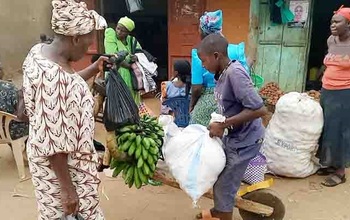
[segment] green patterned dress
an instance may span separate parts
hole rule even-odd
[[[214,96],[214,91],[215,85],[214,74],[212,74],[204,68],[201,61],[198,56],[197,49],[193,49],[191,57],[192,57],[192,62],[191,66],[192,78],[191,76],[192,85],[199,85],[203,86],[203,90],[201,95],[190,115],[191,119],[189,124],[200,124],[204,126],[208,126],[213,112],[217,112],[218,106],[217,108],[217,103]]]
[[[190,115],[191,117],[190,124],[200,124],[204,126],[208,126],[211,118],[211,114],[214,112],[217,112],[217,103],[214,96],[214,88],[204,88],[202,94]]]

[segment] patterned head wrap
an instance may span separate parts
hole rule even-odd
[[[101,30],[107,28],[107,21],[94,10],[88,10],[85,2],[78,3],[73,0],[53,0],[52,3],[53,8],[52,13],[52,18],[51,22],[53,31],[58,34],[69,36],[85,35],[95,30]]]
[[[134,21],[129,18],[127,16],[120,18],[120,20],[118,22],[118,24],[120,24],[124,26],[129,32],[133,31],[135,29],[135,25]]]
[[[200,21],[200,27],[201,29],[205,34],[220,33],[222,32],[223,19],[222,14],[222,10],[216,10],[218,11],[210,12],[205,12],[203,16],[201,16]]]
[[[339,10],[334,13],[342,16],[348,20],[349,22],[350,20],[350,8],[347,8],[342,5]]]

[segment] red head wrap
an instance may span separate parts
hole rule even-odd
[[[349,22],[350,20],[350,8],[349,8],[342,6],[341,6],[338,11],[337,11],[334,13],[342,16],[348,20]]]

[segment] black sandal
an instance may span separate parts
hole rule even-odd
[[[203,210],[202,212],[196,215],[195,219],[200,220],[221,220],[218,218],[216,218],[212,216],[212,210]]]
[[[328,167],[326,168],[321,168],[317,171],[317,175],[322,176],[327,176],[331,174],[334,174],[336,171],[336,169],[332,167]]]
[[[323,186],[330,187],[334,187],[338,185],[342,184],[346,182],[346,178],[344,173],[344,175],[337,174],[333,174],[331,175],[325,179],[325,181],[321,183]]]

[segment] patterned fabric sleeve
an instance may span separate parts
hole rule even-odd
[[[0,111],[4,111],[10,113],[10,114],[14,114],[15,110],[15,107],[17,103],[17,89],[13,83],[12,85],[12,83],[0,80]]]
[[[31,112],[30,117],[30,122],[33,128],[33,133],[30,134],[30,142],[34,152],[32,156],[42,156],[47,157],[59,153],[92,153],[88,146],[91,140],[93,125],[87,120],[93,115],[87,115],[83,110],[84,105],[89,105],[91,104],[87,97],[84,98],[84,91],[73,86],[73,82],[74,78],[69,74],[64,72],[61,68],[46,61],[34,60],[38,63],[28,63],[24,69],[24,81],[23,85],[25,90],[24,96],[27,109]]]
[[[4,111],[11,114],[14,114],[16,110],[16,107],[18,100],[17,94],[18,90],[14,84],[9,82],[1,81],[0,79],[0,111]],[[17,139],[28,135],[28,123],[24,122],[11,121],[10,124],[10,135],[13,141]]]
[[[33,116],[34,114],[34,105],[35,107],[34,98],[34,94],[35,88],[34,90],[33,85],[30,78],[30,75],[26,74],[26,72],[31,71],[31,67],[30,69],[29,66],[26,66],[26,62],[25,61],[23,68],[23,74],[24,72],[23,79],[23,94],[25,105],[25,110],[29,118]]]

